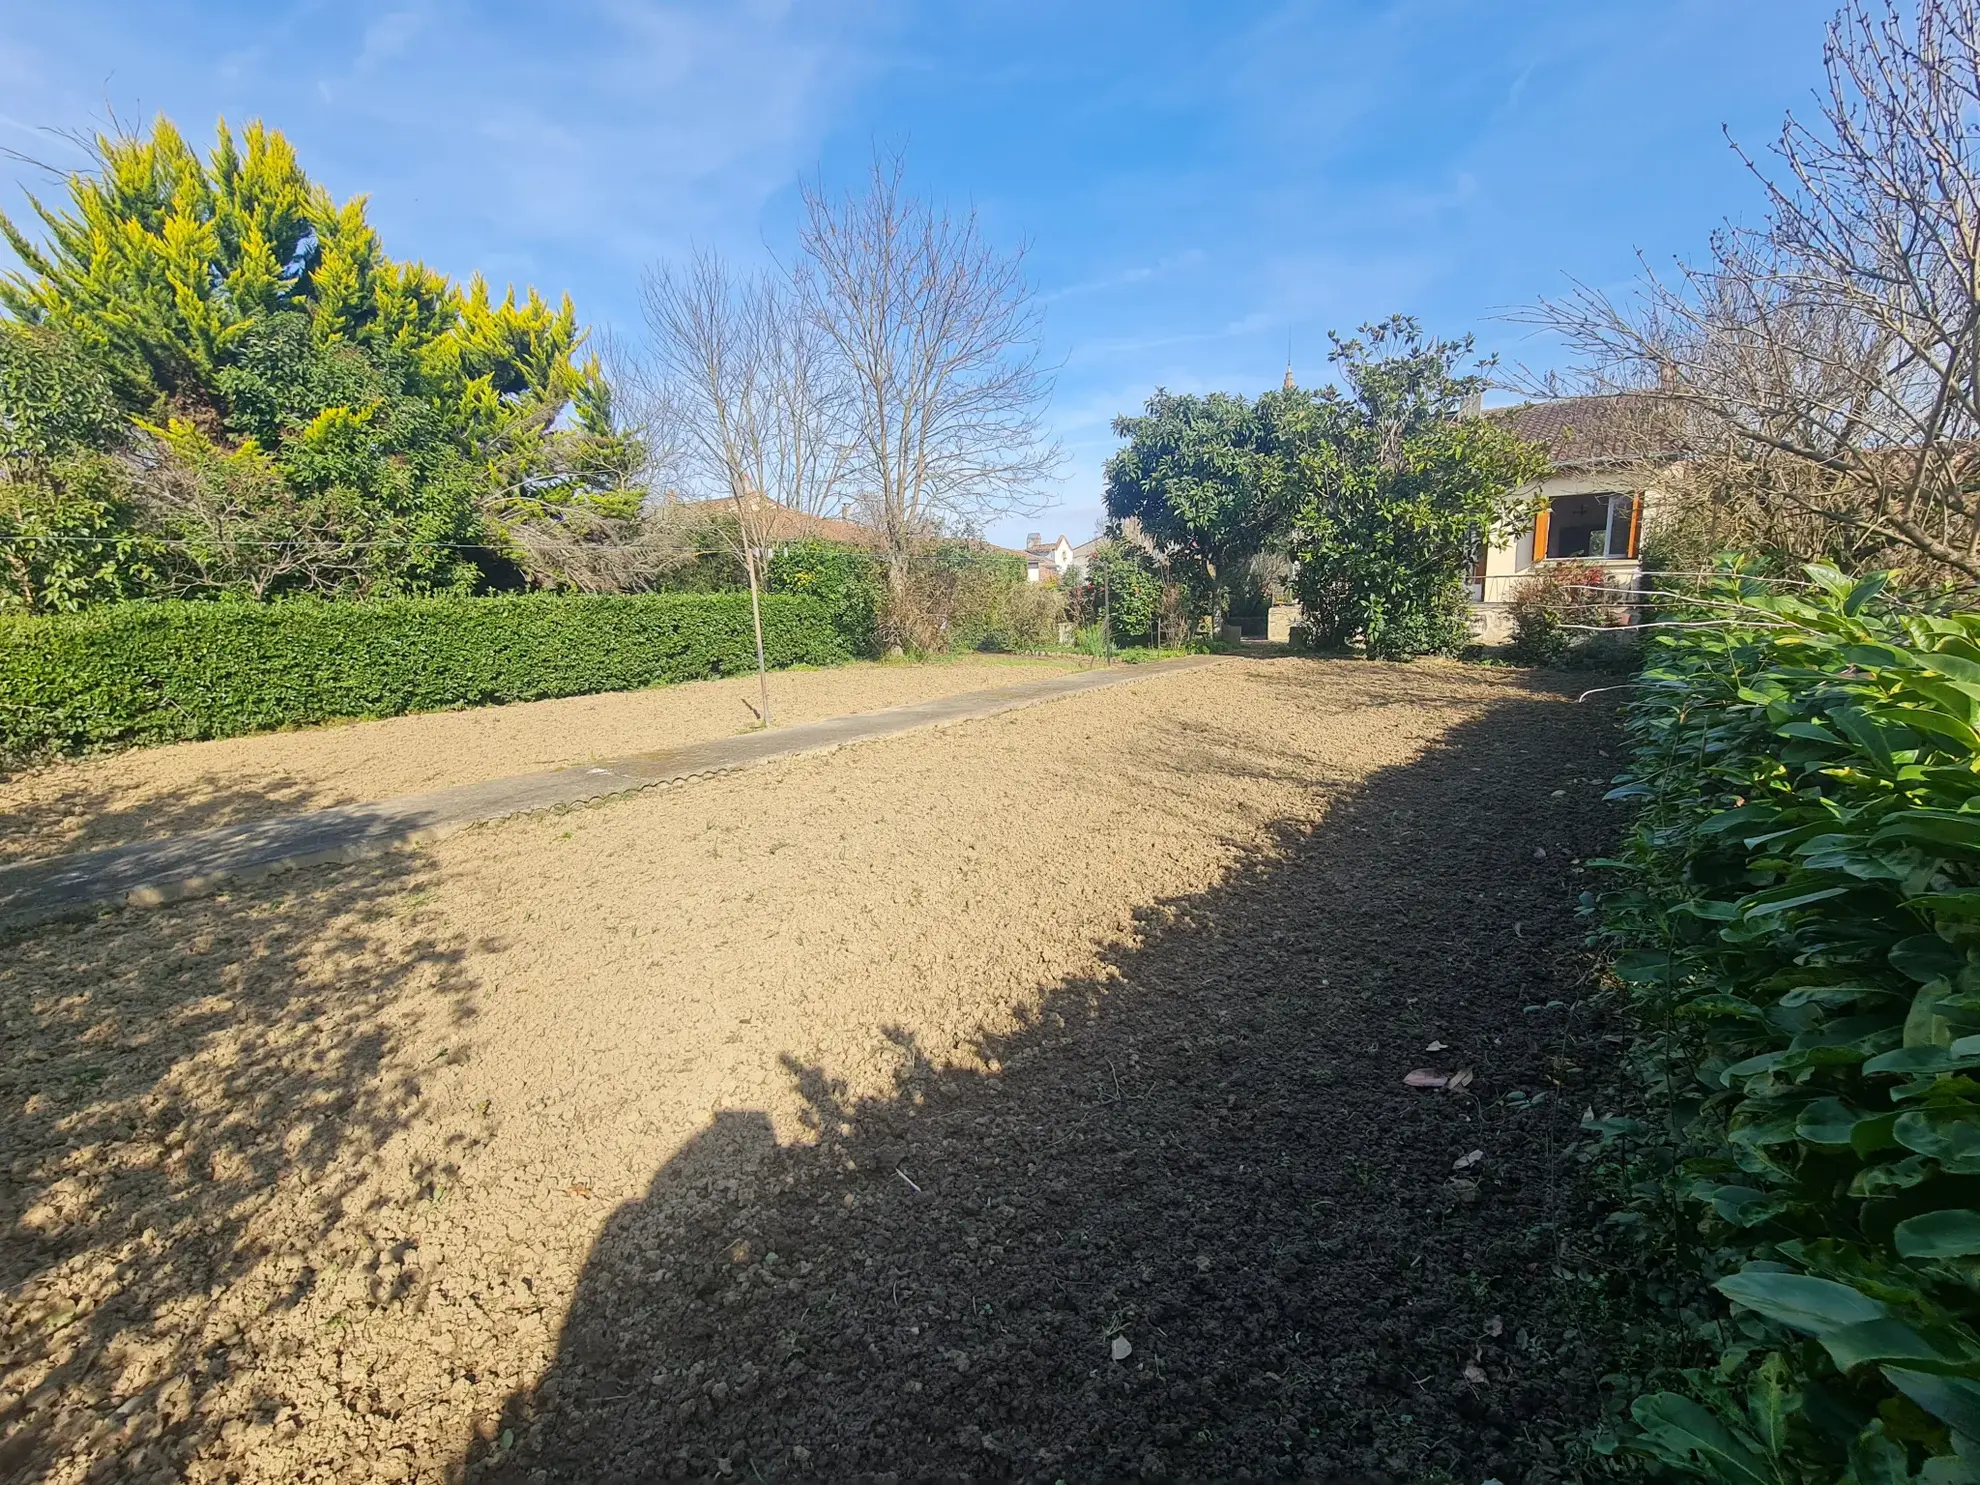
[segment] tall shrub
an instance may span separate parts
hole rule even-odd
[[[360,197],[339,204],[304,172],[286,138],[256,122],[237,133],[223,123],[203,156],[162,116],[147,134],[98,137],[92,168],[67,177],[65,207],[31,202],[43,228],[39,241],[1,215],[0,229],[21,268],[0,275],[0,436],[12,449],[57,435],[75,450],[122,459],[123,490],[77,516],[78,479],[56,462],[0,461],[0,525],[45,535],[51,563],[15,573],[13,605],[46,612],[128,593],[270,597],[293,593],[366,597],[461,590],[520,572],[554,585],[525,535],[632,522],[641,502],[633,483],[644,452],[620,421],[598,359],[582,354],[585,332],[568,297],[554,304],[533,290],[495,295],[478,275],[462,287],[422,265],[388,258]],[[79,532],[107,562],[83,574],[52,566],[54,537],[68,541]],[[141,565],[114,545],[139,545]]]
[[[1096,547],[1078,581],[1078,611],[1083,623],[1109,622],[1116,641],[1152,638],[1162,594],[1162,577],[1152,557],[1141,547],[1121,541],[1106,541]]]
[[[1362,329],[1365,337],[1338,341],[1332,358],[1342,367],[1345,391],[1330,388],[1318,400],[1297,461],[1304,497],[1293,523],[1292,547],[1307,630],[1320,648],[1343,648],[1358,642],[1372,657],[1394,659],[1457,651],[1469,638],[1464,577],[1481,546],[1508,532],[1526,514],[1513,493],[1546,472],[1544,451],[1513,436],[1496,421],[1466,412],[1467,401],[1485,388],[1484,376],[1458,370],[1473,348],[1471,340],[1428,340],[1415,320],[1397,316]]]

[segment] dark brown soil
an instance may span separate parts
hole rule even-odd
[[[630,1481],[656,1478],[978,1480],[1225,1479],[1547,1481],[1573,1477],[1557,1446],[1596,1414],[1605,1359],[1556,1281],[1595,1220],[1570,1151],[1613,1049],[1585,998],[1589,974],[1575,902],[1618,820],[1587,782],[1611,771],[1612,715],[1535,690],[1459,725],[1419,761],[1373,775],[1276,854],[1209,894],[1164,904],[1096,982],[1063,984],[1024,1030],[984,1045],[989,1075],[942,1070],[917,1048],[891,1097],[847,1101],[819,1071],[793,1065],[822,1139],[781,1147],[759,1116],[723,1114],[612,1218],[592,1252],[551,1369],[474,1448],[470,1471],[492,1481]],[[1476,1073],[1460,1094],[1407,1089],[1403,1074],[1419,1066]]]

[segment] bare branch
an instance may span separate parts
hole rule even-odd
[[[1852,0],[1828,28],[1819,122],[1786,121],[1769,163],[1743,157],[1764,190],[1768,217],[1763,229],[1723,228],[1705,265],[1681,265],[1669,280],[1646,270],[1627,305],[1582,286],[1519,317],[1559,333],[1582,361],[1589,387],[1652,394],[1685,426],[1691,446],[1744,465],[1744,497],[1829,533],[1858,556],[1905,548],[1920,566],[1980,579],[1980,0]]]

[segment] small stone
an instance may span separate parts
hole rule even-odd
[[[1124,1361],[1131,1355],[1133,1348],[1131,1342],[1124,1336],[1116,1336],[1113,1340],[1111,1346],[1111,1358],[1116,1362]]]
[[[1545,849],[1541,847],[1536,847],[1533,853],[1533,859],[1537,861],[1542,861],[1547,859],[1547,853]]]

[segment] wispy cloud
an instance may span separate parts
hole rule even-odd
[[[1123,268],[1039,294],[1039,302],[1048,304],[1079,296],[1104,293],[1115,289],[1146,284],[1159,280],[1178,270],[1197,267],[1207,261],[1208,255],[1200,249],[1189,248],[1152,263]]]

